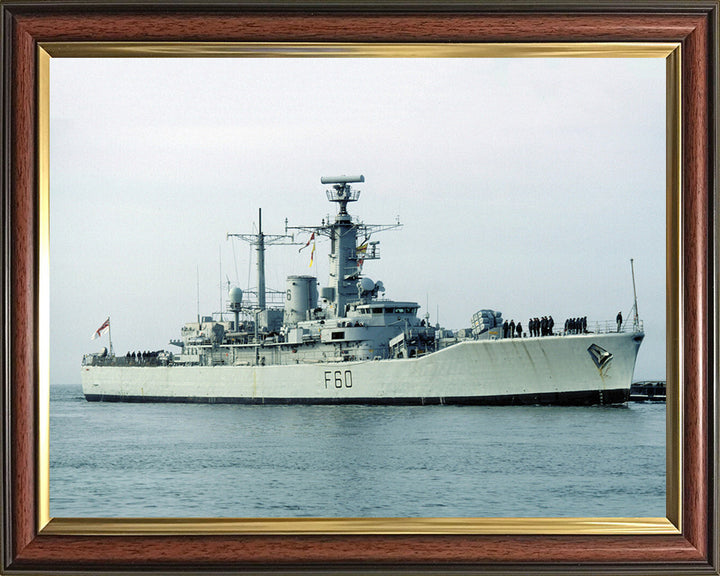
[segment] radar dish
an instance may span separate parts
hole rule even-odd
[[[242,302],[243,293],[241,289],[237,287],[232,287],[229,292],[229,299],[231,303],[236,304],[241,304]]]
[[[363,277],[360,281],[360,286],[362,290],[368,292],[374,289],[375,286],[375,282],[371,279],[367,277]]]

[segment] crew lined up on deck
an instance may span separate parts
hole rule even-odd
[[[554,335],[553,329],[554,323],[552,316],[544,316],[541,318],[530,318],[528,325],[528,331],[529,337],[541,337]],[[558,335],[567,334],[587,334],[587,316],[570,318],[565,320],[563,332],[558,332]],[[503,338],[520,338],[528,336],[522,332],[522,325],[519,321],[516,325],[514,320],[506,321],[502,324],[503,334]],[[622,313],[618,312],[616,319],[618,332],[622,331],[623,323]]]
[[[536,317],[529,320],[529,331],[531,337],[536,337],[549,336],[553,334],[554,321],[552,316],[543,316],[541,319]]]
[[[552,316],[544,316],[541,318],[531,318],[528,324],[528,328],[530,337],[548,336],[553,334],[554,321]],[[503,325],[503,338],[520,338],[524,336],[522,330],[522,325],[519,321],[517,324],[512,319],[509,323],[506,320]]]
[[[160,352],[142,351],[138,352],[132,351],[134,352],[127,352],[126,357],[127,362],[141,362],[158,358]]]
[[[587,317],[583,317],[581,318],[571,318],[566,320],[564,329],[566,334],[587,333]]]

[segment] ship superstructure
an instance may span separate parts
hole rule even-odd
[[[427,318],[419,317],[419,303],[384,299],[384,286],[361,273],[365,261],[379,259],[379,246],[373,235],[401,224],[367,225],[349,215],[347,205],[358,200],[361,192],[350,185],[365,182],[362,176],[322,177],[328,200],[339,207],[335,219],[316,226],[286,226],[285,236],[265,236],[260,219],[257,235],[236,235],[257,247],[257,299],[245,303],[243,291],[233,286],[228,295],[232,319],[201,317],[182,326],[180,338],[171,341],[180,351],[118,357],[107,353],[85,355],[82,367],[83,389],[87,400],[267,403],[467,404],[560,403],[615,403],[627,400],[639,346],[644,336],[641,323],[635,315],[631,329],[619,322],[615,330],[554,331],[541,337],[511,337],[499,311],[481,310],[472,316],[472,328],[454,332],[430,325]],[[288,230],[329,237],[330,244],[328,285],[320,287],[314,275],[287,276],[283,307],[265,305],[265,248],[268,244],[293,242]]]

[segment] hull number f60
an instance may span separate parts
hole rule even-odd
[[[325,388],[328,389],[333,387],[338,388],[351,388],[353,381],[351,370],[337,370],[333,371],[324,371],[324,380]]]

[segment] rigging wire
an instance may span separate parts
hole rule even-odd
[[[233,253],[233,258],[236,275],[236,286],[240,286],[239,276],[238,265],[235,247],[235,240],[236,239],[232,238],[231,242]]]

